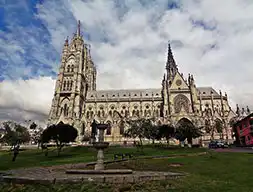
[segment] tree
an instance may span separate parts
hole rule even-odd
[[[150,119],[140,118],[141,119],[130,120],[126,121],[129,127],[124,133],[124,135],[125,137],[136,138],[138,137],[140,142],[141,147],[143,144],[142,139],[143,139],[147,136],[147,132],[146,130],[150,129],[150,128],[152,125],[152,123]]]
[[[145,126],[144,133],[145,138],[150,139],[148,140],[152,140],[153,145],[154,143],[154,142],[157,138],[158,140],[159,132],[159,128],[158,126],[153,124],[151,122],[149,123],[150,125]]]
[[[17,145],[31,141],[30,140],[30,136],[29,132],[26,127],[23,126],[15,122],[11,121],[5,121],[7,122],[3,122],[2,126],[1,130],[2,129],[4,133],[1,137],[0,141],[1,143],[5,143],[11,146],[11,147],[15,147]]]
[[[34,121],[29,127],[29,128],[31,131],[31,141],[36,144],[38,144],[38,148],[39,147],[42,133],[43,132],[43,128],[38,126]]]
[[[164,124],[164,125],[159,126],[159,136],[157,137],[161,138],[165,138],[168,144],[169,144],[169,139],[173,137],[175,134],[175,129],[173,125],[168,125]]]
[[[240,145],[240,137],[237,130],[236,125],[236,119],[234,118],[230,120],[229,124],[232,128],[233,135],[232,135],[235,139],[234,144],[236,145]]]
[[[175,137],[180,141],[184,141],[186,138],[189,144],[192,144],[192,140],[195,138],[197,138],[201,136],[202,136],[203,132],[202,134],[201,128],[199,128],[195,126],[191,123],[186,121],[181,121],[176,130]]]
[[[221,121],[222,120],[216,119],[214,124],[215,128],[216,131],[218,131],[216,132],[220,134],[220,138],[223,138],[223,125]]]
[[[60,153],[60,152],[64,145],[70,142],[74,142],[78,134],[78,131],[72,126],[68,124],[64,124],[63,122],[58,123],[60,124],[54,125],[54,124],[48,127],[43,131],[41,139],[42,145],[51,141],[51,140],[55,142],[57,147],[58,155],[59,157]]]
[[[84,132],[82,139],[82,142],[89,142],[91,138],[91,133],[89,132]]]
[[[34,121],[30,126],[29,128],[32,130],[35,130],[37,127],[37,125]]]

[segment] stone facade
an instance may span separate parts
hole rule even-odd
[[[158,123],[163,124],[169,123],[175,125],[182,119],[186,120],[197,126],[212,126],[216,121],[220,121],[223,126],[223,130],[222,137],[231,139],[231,130],[229,124],[230,119],[234,117],[235,113],[231,109],[228,102],[228,97],[226,93],[222,95],[221,91],[218,92],[211,87],[197,87],[193,75],[189,75],[186,80],[180,72],[174,59],[170,45],[168,46],[168,50],[166,66],[166,72],[162,79],[162,84],[160,88],[149,89],[115,90],[96,90],[96,79],[97,71],[90,54],[90,47],[85,43],[80,33],[80,24],[79,22],[77,33],[73,37],[70,43],[66,40],[63,48],[60,68],[55,87],[55,91],[49,116],[49,124],[57,123],[61,121],[67,123],[74,125],[79,131],[80,135],[91,130],[91,124],[94,119],[99,122],[104,123],[110,123],[111,128],[106,131],[105,136],[105,140],[112,142],[121,142],[127,140],[121,136],[125,128],[123,123],[125,119],[142,117],[147,118],[154,117]],[[210,133],[206,133],[202,139],[210,139]]]

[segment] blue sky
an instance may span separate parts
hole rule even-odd
[[[56,74],[53,67],[54,63],[48,61],[59,62],[59,54],[50,43],[51,39],[50,34],[44,24],[37,16],[37,4],[43,2],[39,0],[26,0],[28,1],[20,0],[21,1],[13,0],[8,0],[2,9],[0,17],[1,39],[2,43],[5,44],[0,50],[3,55],[0,60],[0,80],[15,80],[20,78],[25,79],[41,76],[55,76]],[[13,50],[9,52],[8,48],[13,48]]]
[[[29,119],[32,113],[34,117],[42,119],[47,116],[52,97],[54,86],[54,80],[57,74],[61,56],[61,52],[64,40],[67,36],[71,39],[76,29],[77,20],[81,20],[81,28],[85,41],[92,46],[92,56],[98,69],[98,88],[108,89],[115,88],[138,88],[159,87],[163,75],[166,56],[166,50],[168,39],[172,44],[173,52],[180,71],[187,77],[188,73],[193,73],[196,80],[197,86],[212,86],[216,89],[228,93],[232,106],[236,103],[253,106],[252,97],[253,92],[247,88],[252,87],[253,77],[252,79],[253,68],[251,62],[253,58],[253,22],[253,2],[249,0],[225,0],[221,1],[205,0],[200,1],[192,0],[154,0],[150,1],[140,0],[96,0],[92,1],[70,0],[62,0],[60,4],[58,0],[0,0],[0,102],[1,112],[8,115],[0,118],[8,118],[12,116],[19,117],[25,110]]]

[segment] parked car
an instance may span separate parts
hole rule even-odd
[[[217,140],[213,140],[215,141],[211,141],[209,144],[209,148],[228,148],[228,144],[226,142]]]

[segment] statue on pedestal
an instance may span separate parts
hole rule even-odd
[[[97,128],[97,124],[95,120],[94,119],[91,125],[92,129],[91,138],[91,142],[93,142],[97,141],[98,137]]]

